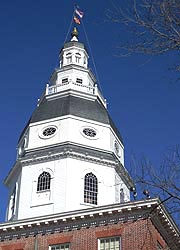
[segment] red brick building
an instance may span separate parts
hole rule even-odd
[[[81,210],[48,216],[13,222],[9,222],[0,225],[0,249],[5,250],[41,250],[50,249],[55,250],[59,249],[74,250],[104,250],[108,249],[119,250],[150,250],[167,249],[176,250],[180,249],[180,236],[179,231],[172,219],[169,215],[164,207],[158,199],[149,199],[149,200],[130,202],[119,204],[111,205],[88,209]]]

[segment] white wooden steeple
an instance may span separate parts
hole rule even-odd
[[[66,43],[60,52],[60,66],[54,71],[44,92],[26,127],[23,131],[18,142],[17,159],[9,174],[5,180],[5,183],[9,189],[9,202],[7,210],[7,220],[16,220],[47,215],[92,207],[129,201],[130,197],[129,190],[133,183],[127,171],[124,166],[124,148],[121,136],[114,124],[108,113],[105,100],[98,88],[95,76],[88,67],[88,54],[83,43],[78,42],[78,34],[75,28],[72,33],[72,40]]]

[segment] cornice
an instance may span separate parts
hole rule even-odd
[[[23,237],[27,237],[34,236],[38,234],[44,235],[49,234],[60,233],[70,231],[78,230],[82,228],[90,228],[103,226],[129,222],[134,222],[141,219],[151,219],[152,223],[156,226],[158,230],[171,248],[172,249],[176,250],[180,249],[180,232],[171,219],[166,217],[166,209],[160,205],[161,203],[159,199],[155,198],[155,199],[136,201],[117,204],[113,204],[92,208],[67,212],[51,215],[5,223],[0,225],[0,241],[16,239]]]
[[[115,168],[117,172],[121,177],[128,187],[129,188],[133,186],[134,186],[133,180],[132,180],[125,167],[119,161],[114,153],[107,151],[100,150],[92,148],[85,147],[81,145],[71,144],[73,143],[68,142],[61,144],[60,144],[54,147],[41,148],[37,150],[30,151],[26,151],[25,155],[21,158],[20,159],[22,166],[31,165],[54,160],[58,160],[67,158],[71,158],[102,165]]]
[[[117,172],[121,175],[122,179],[126,184],[129,188],[134,185],[133,182],[126,169],[120,162],[117,158],[115,154],[109,151],[101,150],[95,148],[85,147],[83,145],[75,144],[69,142],[58,144],[51,146],[39,148],[35,150],[26,150],[25,148],[24,154],[20,157],[18,159],[9,173],[4,182],[6,185],[9,179],[17,169],[17,168],[29,165],[37,164],[49,161],[58,160],[67,158],[71,158],[80,160],[97,164],[110,167],[115,168]]]
[[[88,147],[84,147],[83,145],[75,144],[72,143],[67,141],[66,143],[57,144],[55,145],[56,146],[39,148],[35,150],[26,150],[24,156],[20,158],[20,161],[23,166],[31,164],[35,164],[41,162],[50,161],[69,157],[78,159],[90,162],[94,162],[100,164],[114,167],[117,166],[117,161],[111,152],[96,149]]]

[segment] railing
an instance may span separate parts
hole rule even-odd
[[[54,86],[49,86],[49,84],[46,85],[46,89],[45,94],[46,96],[49,95],[57,93],[68,89],[79,90],[85,93],[92,94],[99,97],[99,98],[105,107],[106,107],[106,101],[101,93],[98,88],[96,83],[95,87],[91,86],[84,85],[76,82],[70,81],[64,83],[53,85]]]
[[[84,89],[82,90],[87,93],[94,94],[95,92],[95,87],[85,85],[70,81],[69,82],[58,84],[52,86],[46,85],[46,95],[48,95],[60,92],[60,91],[65,90],[71,88],[76,90],[80,90]]]

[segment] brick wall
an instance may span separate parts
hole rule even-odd
[[[48,249],[48,245],[71,242],[71,250],[98,250],[98,239],[103,238],[115,236],[120,236],[121,238],[122,250],[156,250],[157,240],[163,247],[163,249],[166,249],[166,245],[164,241],[161,236],[156,229],[152,224],[151,221],[146,219],[147,220],[140,220],[112,225],[103,226],[91,228],[86,228],[78,230],[66,232],[52,234],[46,235],[39,235],[32,237],[24,238],[8,241],[0,242],[0,250],[31,250],[35,249],[35,242],[37,239],[38,245],[38,250],[43,250]]]

